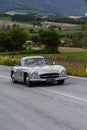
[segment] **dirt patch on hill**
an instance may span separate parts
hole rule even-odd
[[[66,47],[59,47],[59,51],[62,52],[87,52],[87,49],[79,48]]]
[[[34,26],[30,24],[31,23],[27,24],[21,23],[9,21],[0,20],[0,28],[2,28],[4,26],[9,26],[7,25],[12,26],[15,24],[21,27],[22,28],[29,28]]]

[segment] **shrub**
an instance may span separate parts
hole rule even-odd
[[[78,76],[87,77],[87,73],[86,69],[87,65],[86,67],[87,63],[86,62],[81,60],[82,59],[74,58],[69,57],[71,58],[68,57],[60,57],[62,58],[55,56],[54,57],[50,56],[52,57],[47,57],[47,58],[50,64],[51,63],[53,62],[51,61],[56,61],[56,65],[57,64],[65,66],[66,70],[67,70],[67,74],[69,75]]]
[[[14,57],[11,57],[8,56],[4,57],[0,57],[0,64],[5,65],[12,66],[17,64],[18,62],[18,58]]]

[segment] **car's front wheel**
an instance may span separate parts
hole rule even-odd
[[[13,83],[17,83],[16,79],[15,81],[14,73],[11,74],[12,82]]]
[[[63,85],[65,80],[58,80],[57,83],[59,85]]]
[[[31,85],[31,81],[30,83],[28,75],[26,75],[25,79],[25,83],[29,88]]]

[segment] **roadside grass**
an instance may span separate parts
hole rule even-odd
[[[19,52],[14,52],[0,53],[0,64],[3,65],[13,66],[16,65],[21,57],[30,56],[36,55],[40,55],[46,57],[47,61],[48,59],[49,64],[52,64],[53,61],[57,62],[55,63],[57,64],[65,66],[66,70],[67,70],[67,74],[77,76],[87,77],[87,51],[86,53],[83,49],[83,52],[62,52],[58,54],[48,54],[32,53],[34,54],[26,53],[26,54]]]
[[[67,74],[75,76],[78,76],[87,77],[87,60],[81,59],[83,58],[73,57],[75,56],[71,57],[70,58],[70,54],[68,57],[64,55],[62,56],[53,56],[49,57],[49,55],[47,58],[50,64],[51,63],[53,62],[51,61],[56,61],[56,64],[59,64],[65,66],[66,70],[67,70]]]

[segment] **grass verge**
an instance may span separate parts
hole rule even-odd
[[[18,53],[0,53],[0,64],[3,65],[13,66],[16,65],[21,57],[29,56],[34,55],[38,55],[45,56],[49,63],[50,65],[52,62],[53,61],[57,62],[55,63],[58,64],[65,66],[66,69],[68,74],[71,75],[78,76],[87,77],[87,52],[70,52],[58,54],[33,54],[35,53],[31,54],[26,53],[28,54],[21,54],[17,52]]]

